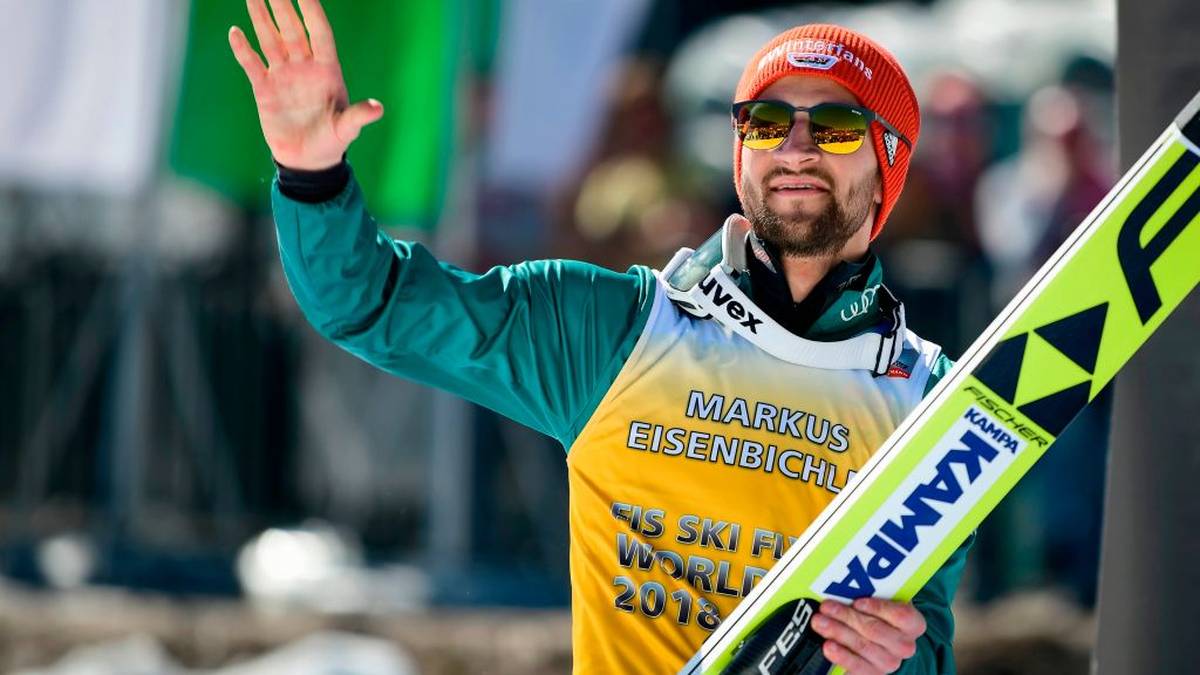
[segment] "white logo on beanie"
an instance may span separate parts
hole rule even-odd
[[[873,79],[873,69],[865,64],[861,56],[855,54],[843,44],[820,39],[803,38],[787,41],[775,47],[761,57],[756,68],[760,70],[776,59],[786,54],[788,62],[795,67],[828,70],[841,60],[858,69],[868,81]]]
[[[807,68],[823,70],[828,70],[838,63],[839,59],[836,56],[814,53],[788,52],[787,57],[788,63],[797,68]]]
[[[883,131],[883,139],[889,167],[894,166],[896,153],[898,145],[898,138],[889,131]]]

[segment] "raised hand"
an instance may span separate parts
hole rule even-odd
[[[297,14],[291,0],[270,0],[274,20],[262,0],[247,0],[247,7],[258,42],[267,62],[266,67],[239,27],[230,27],[229,39],[234,55],[251,83],[265,140],[277,162],[292,169],[315,170],[331,167],[339,162],[349,144],[357,138],[362,128],[383,116],[383,106],[373,99],[350,105],[330,25],[319,0],[298,0],[304,21]]]

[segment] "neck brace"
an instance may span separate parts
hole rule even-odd
[[[890,364],[900,355],[905,335],[904,307],[881,285],[881,305],[892,312],[891,328],[882,333],[869,331],[849,339],[833,342],[823,342],[806,339],[790,332],[765,313],[753,302],[740,284],[747,283],[746,238],[751,230],[749,222],[742,215],[734,214],[727,218],[722,228],[697,249],[683,248],[678,251],[659,275],[667,296],[683,310],[698,318],[715,320],[771,355],[790,363],[817,368],[839,370],[867,369],[875,376],[886,375]]]

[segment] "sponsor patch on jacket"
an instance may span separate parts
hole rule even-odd
[[[906,345],[899,356],[889,367],[887,374],[888,377],[894,377],[908,379],[911,375],[919,356],[919,352],[911,347]]]

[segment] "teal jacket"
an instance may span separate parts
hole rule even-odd
[[[579,261],[543,260],[496,267],[479,275],[437,260],[422,244],[395,240],[380,230],[366,209],[359,185],[353,178],[340,195],[324,203],[306,204],[288,198],[273,184],[272,203],[284,273],[302,312],[320,334],[361,359],[392,374],[452,392],[550,436],[569,449],[631,353],[647,319],[657,282],[650,268],[635,266],[622,274]],[[900,673],[954,673],[952,642],[954,624],[950,606],[963,569],[969,538],[913,600],[928,624],[915,656],[905,661]],[[812,339],[837,339],[828,327],[845,325],[832,317],[862,296],[854,291],[843,291],[804,337]],[[925,393],[953,366],[943,355],[935,366]],[[855,320],[861,331],[874,324],[880,316],[869,312]],[[882,268],[875,262],[870,284],[882,280]]]

